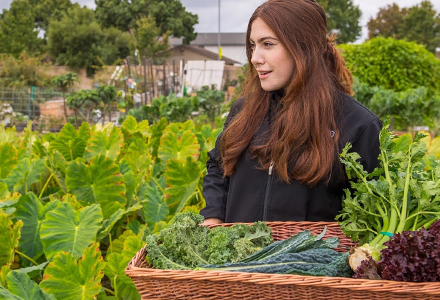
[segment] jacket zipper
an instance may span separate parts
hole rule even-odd
[[[267,217],[267,213],[269,202],[272,179],[272,174],[273,170],[274,162],[271,162],[268,172],[268,175],[266,185],[265,195],[263,205],[263,216],[262,221],[266,221]]]

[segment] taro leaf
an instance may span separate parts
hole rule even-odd
[[[152,135],[149,129],[149,125],[148,120],[144,120],[138,123],[137,123],[136,119],[132,116],[127,116],[127,117],[123,122],[121,125],[121,130],[124,136],[124,142],[128,145],[137,140],[144,140],[141,138],[148,138]]]
[[[0,266],[8,264],[13,263],[14,260],[15,250],[18,246],[19,241],[20,237],[20,231],[24,223],[20,220],[13,224],[9,217],[4,213],[0,212]]]
[[[142,224],[136,219],[135,219],[131,221],[126,225],[126,228],[127,230],[131,230],[134,234],[138,235],[142,229]]]
[[[20,251],[35,260],[43,254],[43,247],[40,236],[40,228],[47,212],[53,210],[57,205],[58,201],[50,202],[45,205],[32,193],[28,193],[27,195],[23,196],[20,204],[17,208],[16,215],[17,219],[23,220],[23,227],[21,233],[21,237],[19,245]]]
[[[77,262],[76,258],[70,253],[63,252],[59,253],[53,257],[53,261],[46,267],[44,274],[43,280],[39,285],[47,292],[54,295],[57,299],[70,300],[92,300],[101,291],[101,280],[103,276],[103,271],[105,264],[102,258],[98,243],[94,243],[89,247],[85,249],[81,259]]]
[[[118,127],[114,126],[108,134],[107,130],[99,131],[95,131],[92,136],[88,143],[84,157],[86,160],[90,160],[97,156],[101,154],[108,158],[112,160],[116,160],[120,152],[121,148],[123,144],[123,136],[120,129]]]
[[[6,178],[11,171],[16,166],[18,159],[18,153],[14,146],[12,144],[8,143],[4,143],[0,145],[0,179],[2,179]]]
[[[5,213],[9,216],[10,215],[14,213],[15,213],[16,208],[19,204],[20,200],[22,199],[20,194],[18,193],[14,193],[10,194],[10,192],[7,196],[0,200],[0,213],[3,211]]]
[[[193,121],[192,120],[188,120],[184,122],[177,122],[169,124],[167,128],[166,127],[166,131],[170,131],[175,133],[179,136],[185,131],[189,130],[190,131],[195,132],[195,125]]]
[[[135,174],[140,174],[147,173],[151,172],[152,162],[152,158],[150,152],[150,147],[141,139],[137,139],[129,146],[125,155],[123,161],[127,162],[131,167]]]
[[[152,151],[152,155],[155,159],[158,155],[158,150],[160,143],[160,141],[164,131],[168,124],[168,122],[166,118],[161,118],[161,120],[157,123],[151,126],[150,128],[152,135],[151,134],[150,144],[153,150]]]
[[[102,201],[100,204],[101,207],[104,220],[108,219],[115,213],[120,209],[125,210],[125,206],[118,202],[112,201]]]
[[[46,217],[41,224],[40,235],[42,241],[44,253],[49,260],[60,251],[67,251],[72,253],[74,258],[79,258],[87,247],[96,240],[96,235],[101,226],[102,218],[103,220],[101,209],[97,204],[85,207],[77,212],[68,203],[58,203],[55,209],[46,213]]]
[[[196,160],[198,159],[200,148],[198,141],[195,135],[192,131],[187,130],[178,138],[177,134],[171,131],[166,131],[163,136],[162,136],[158,154],[159,157],[165,164],[168,159],[175,159],[184,162],[187,157],[191,157]]]
[[[130,236],[125,239],[123,244],[123,248],[121,253],[112,252],[107,258],[107,264],[104,270],[105,275],[108,276],[114,289],[116,294],[119,298],[128,300],[135,299],[140,299],[140,296],[135,287],[133,283],[127,276],[125,273],[125,270],[129,262],[144,245],[140,239],[136,236]]]
[[[55,150],[52,153],[47,156],[46,165],[46,166],[53,176],[59,187],[61,187],[66,194],[67,190],[65,183],[66,171],[67,160],[66,162],[66,160],[59,151]]]
[[[153,229],[155,224],[160,221],[165,221],[169,214],[169,209],[165,201],[165,196],[161,190],[156,186],[149,186],[146,195],[147,201],[143,203],[143,212],[145,221],[149,229]]]
[[[100,203],[106,200],[109,201],[115,201],[125,205],[126,201],[125,194],[126,188],[123,182],[123,177],[118,167],[114,162],[103,155],[99,155],[92,160],[89,166],[77,160],[69,163],[66,173],[66,185],[69,192],[74,195],[80,201],[84,201],[88,203]]]
[[[1,267],[0,272],[0,286],[7,287],[6,277],[7,275],[11,270],[9,266],[10,265],[5,265]]]
[[[127,238],[135,235],[131,230],[128,230],[124,231],[122,235],[121,235],[116,239],[112,241],[107,250],[107,257],[112,253],[117,253],[121,254],[123,252],[124,244]]]
[[[5,127],[4,126],[0,124],[0,141],[7,143],[6,142],[13,144],[19,139],[19,135],[17,135],[17,131],[16,133],[15,127],[10,127],[5,129]]]
[[[12,295],[17,296],[17,298],[13,298],[11,299],[32,300],[56,300],[55,296],[47,293],[40,288],[36,282],[30,279],[28,275],[20,271],[13,270],[6,276],[8,288]],[[0,292],[0,296],[2,296],[1,291]]]
[[[10,192],[9,192],[7,184],[3,182],[0,182],[0,200],[4,199],[5,198],[10,195]]]
[[[45,268],[49,262],[45,262],[35,266],[28,267],[24,268],[20,268],[19,271],[26,274],[31,278],[36,276],[40,274]]]
[[[107,256],[107,263],[104,269],[104,273],[110,280],[112,286],[115,291],[115,295],[118,299],[131,300],[136,300],[141,299],[141,295],[140,295],[131,279],[125,274],[125,269],[129,263],[130,259],[126,258],[120,253],[112,253]]]
[[[37,135],[36,133],[32,131],[32,120],[30,120],[27,124],[26,128],[25,128],[20,136],[22,140],[22,145],[21,150],[24,150],[24,154],[25,152],[28,157],[32,156],[33,152],[33,145],[34,143],[37,139]]]
[[[83,157],[87,143],[88,138],[90,135],[85,128],[81,125],[81,133],[75,129],[73,125],[69,123],[66,123],[61,130],[58,135],[56,139],[50,143],[49,150],[51,151],[55,149],[60,152],[67,161],[72,161],[79,157]]]
[[[14,192],[18,192],[23,195],[27,193],[30,189],[33,183],[39,182],[42,173],[45,165],[45,158],[35,159],[32,160],[27,157],[22,157],[18,162],[17,166],[13,169],[9,175],[9,176],[3,181],[7,183],[9,191]]]
[[[64,194],[61,201],[65,203],[67,203],[71,206],[76,210],[79,210],[83,208],[83,207],[78,201],[74,195],[70,194]]]
[[[100,241],[108,235],[116,223],[118,221],[123,217],[124,213],[124,209],[119,209],[119,210],[112,214],[109,219],[104,220],[102,227],[98,232],[96,239],[98,241]]]
[[[440,156],[440,136],[437,136],[432,140],[430,145],[429,146],[428,150],[428,154],[431,154],[435,156],[436,158]]]
[[[137,177],[132,170],[131,166],[127,163],[123,161],[119,165],[120,172],[121,172],[124,178],[124,182],[126,189],[126,202],[127,200],[126,206],[130,206],[132,202],[135,195],[135,191],[136,187],[140,184],[140,180]]]
[[[170,216],[179,213],[199,191],[197,189],[201,175],[201,171],[196,161],[195,163],[188,155],[185,165],[176,160],[168,160],[165,173],[166,183],[168,187],[165,189],[166,197],[166,202],[170,211]]]

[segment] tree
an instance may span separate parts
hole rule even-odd
[[[175,37],[184,37],[185,44],[195,39],[196,35],[194,31],[194,25],[198,23],[198,16],[188,12],[186,12],[180,1],[176,0],[122,0],[95,0],[96,6],[96,15],[103,28],[111,27],[115,27],[123,31],[130,31],[136,29],[136,21],[143,17],[151,16],[155,19],[155,23],[160,29],[159,37],[168,32],[169,32]]]
[[[435,53],[436,48],[440,46],[440,14],[436,12],[431,2],[425,0],[418,5],[408,8],[402,8],[401,10],[397,4],[389,5],[387,7],[381,8],[376,18],[371,18],[367,24],[369,32],[369,38],[378,37],[376,36],[391,37],[397,39],[403,39],[424,45],[430,52]]]
[[[67,123],[67,114],[66,99],[65,95],[70,88],[74,85],[74,83],[79,81],[79,79],[76,73],[67,73],[67,74],[56,76],[52,81],[52,85],[56,86],[57,87],[61,90],[64,104],[64,110],[65,120]]]
[[[141,56],[154,57],[157,53],[162,52],[168,49],[168,41],[169,33],[164,33],[161,37],[160,33],[161,29],[155,25],[156,23],[153,17],[149,16],[150,17],[142,17],[136,21],[136,29],[134,30],[134,34],[136,42],[136,47],[140,52]]]
[[[402,40],[397,40],[390,38],[377,37],[358,45],[351,44],[341,45],[343,55],[349,68],[352,72],[354,76],[358,77],[361,82],[373,87],[376,86],[398,92],[413,88],[424,86],[432,92],[437,92],[440,87],[440,61],[423,46],[413,42],[409,42]]]
[[[98,97],[99,96],[100,97],[103,105],[102,114],[102,124],[106,123],[105,122],[105,112],[108,112],[109,121],[111,121],[111,105],[117,103],[118,97],[116,87],[111,85],[102,85],[97,88]]]
[[[328,29],[330,32],[337,33],[337,39],[338,43],[345,43],[352,42],[356,41],[361,34],[362,29],[360,25],[360,20],[362,13],[359,6],[354,5],[352,0],[318,0],[317,2],[324,8],[327,14],[328,22]]]
[[[30,54],[39,54],[42,41],[38,36],[38,31],[34,31],[34,21],[31,6],[28,0],[14,0],[11,4],[9,11],[4,9],[3,12],[0,16],[0,53],[10,54],[18,58],[23,51],[25,51]]]
[[[30,5],[31,4],[35,19],[35,28],[47,32],[49,26],[50,20],[60,20],[65,12],[74,6],[78,6],[78,4],[74,4],[69,0],[29,0]]]
[[[74,6],[65,13],[60,21],[50,21],[48,32],[48,44],[47,48],[49,52],[56,60],[59,65],[66,65],[73,69],[85,68],[88,76],[92,76],[95,72],[105,64],[110,65],[119,59],[126,56],[130,52],[131,38],[127,33],[123,33],[114,28],[108,28],[102,29],[94,17],[94,12],[86,7]]]

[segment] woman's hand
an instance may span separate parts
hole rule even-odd
[[[202,224],[201,222],[201,225],[205,225],[205,226],[207,225],[220,224],[225,222],[218,218],[207,218],[207,220],[206,218]]]

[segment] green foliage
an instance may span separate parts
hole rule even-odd
[[[47,48],[49,52],[56,60],[59,65],[66,65],[73,69],[85,68],[88,76],[92,76],[95,72],[105,64],[112,64],[117,60],[124,57],[129,51],[131,44],[126,42],[131,40],[125,33],[119,32],[115,29],[108,28],[102,29],[100,25],[95,18],[95,12],[85,7],[73,6],[58,20],[53,20],[49,25],[47,33]]]
[[[47,293],[40,288],[37,283],[31,280],[28,275],[20,271],[13,270],[6,275],[7,284],[9,291],[4,288],[0,287],[0,298],[3,299],[26,300],[57,300],[54,296]]]
[[[35,26],[38,30],[42,30],[47,31],[49,25],[52,20],[56,20],[59,21],[62,16],[62,14],[75,5],[79,4],[74,4],[69,0],[29,0],[30,5],[31,4],[35,19]]]
[[[45,292],[64,299],[93,299],[101,289],[99,282],[102,278],[102,269],[109,280],[115,299],[140,299],[140,295],[124,271],[129,261],[144,244],[146,236],[167,226],[167,222],[177,213],[189,209],[196,213],[205,205],[200,186],[205,173],[206,152],[221,130],[213,130],[209,124],[199,128],[190,120],[183,123],[168,123],[165,118],[149,126],[148,121],[138,122],[130,115],[119,128],[110,123],[105,126],[83,123],[77,130],[72,124],[66,124],[59,133],[43,135],[32,132],[30,127],[18,136],[14,128],[6,129],[0,124],[0,163],[0,239],[0,285],[7,285],[6,277],[12,268],[17,268],[36,282],[42,281],[40,286]],[[0,295],[20,299],[12,290],[0,289]],[[82,272],[89,267],[99,273],[87,276]],[[94,245],[96,241],[103,252],[103,257]],[[107,268],[101,265],[103,258],[107,263]],[[80,289],[84,291],[83,297],[78,294]],[[89,247],[95,247],[92,256]],[[242,243],[241,248],[249,246]],[[66,294],[61,296],[63,290]]]
[[[224,91],[220,91],[213,89],[209,89],[208,85],[201,88],[201,90],[197,92],[197,99],[199,106],[208,117],[211,122],[214,122],[216,116],[220,114],[221,105],[225,100],[225,95]]]
[[[416,88],[424,86],[433,92],[440,88],[440,61],[435,58],[433,54],[426,50],[424,47],[413,42],[409,42],[387,38],[378,37],[370,40],[362,44],[356,45],[352,44],[348,45],[341,45],[344,57],[350,70],[362,82],[370,86],[377,86],[385,89],[389,89],[397,92],[406,90],[410,88]]]
[[[440,217],[440,204],[438,195],[440,190],[439,182],[440,166],[437,162],[430,170],[425,170],[424,158],[427,152],[427,147],[422,139],[424,135],[418,132],[413,136],[407,135],[397,138],[388,130],[388,122],[379,134],[381,152],[379,156],[380,166],[371,173],[367,173],[359,162],[359,155],[355,152],[349,152],[351,145],[347,144],[341,154],[341,160],[345,167],[347,176],[354,180],[351,186],[351,190],[346,190],[341,213],[337,217],[342,229],[345,234],[361,244],[368,243],[370,247],[377,250],[390,238],[385,232],[390,234],[399,233],[405,230],[416,230],[423,226],[427,228]]]
[[[380,9],[376,17],[369,20],[368,24],[369,38],[380,36],[406,40],[415,42],[425,46],[429,51],[435,54],[436,49],[440,42],[440,37],[438,33],[438,29],[440,25],[440,14],[436,12],[431,2],[426,0],[409,8],[404,8],[400,9],[396,2]]]
[[[9,54],[17,58],[24,51],[32,55],[38,55],[41,51],[42,40],[38,36],[38,31],[34,31],[34,17],[31,5],[28,0],[14,0],[11,4],[9,11],[3,9],[3,13],[0,16],[0,53]]]
[[[248,255],[250,251],[257,252],[261,247],[265,247],[273,241],[271,236],[272,232],[270,228],[263,222],[257,222],[252,225],[244,224],[235,224],[229,227],[209,229],[208,227],[198,225],[204,221],[204,217],[189,211],[180,213],[174,216],[167,227],[163,229],[157,234],[149,235],[146,240],[146,249],[149,261],[155,268],[168,269],[193,269],[211,263],[220,263],[228,261],[236,261],[244,255]],[[243,238],[254,245],[251,247],[243,247]],[[245,251],[245,254],[238,252]]]
[[[156,26],[156,20],[151,16],[146,17],[142,17],[136,21],[136,28],[134,31],[134,35],[136,40],[137,48],[139,51],[141,56],[146,56],[147,58],[151,58],[155,57],[159,53],[168,50],[169,45],[168,44],[169,32],[161,33],[160,27]]]
[[[325,0],[318,0],[317,2],[322,5],[327,14],[328,22],[327,29],[331,32],[337,33],[337,39],[338,43],[347,43],[356,41],[358,37],[360,37],[362,29],[359,22],[361,17],[362,13],[358,5],[354,5],[353,0],[331,0],[333,1]]]
[[[155,22],[160,29],[158,36],[161,36],[167,32],[175,37],[184,37],[184,42],[188,44],[195,39],[196,35],[194,31],[194,26],[198,21],[197,15],[187,12],[180,1],[174,0],[167,0],[163,1],[153,0],[134,0],[129,2],[114,0],[96,0],[96,16],[103,28],[115,27],[124,32],[137,28],[136,21],[146,16],[154,18]]]
[[[393,130],[412,130],[412,126],[427,126],[435,132],[439,129],[440,125],[439,115],[440,99],[440,94],[430,92],[427,88],[423,86],[398,92],[376,86],[371,87],[364,83],[355,80],[353,89],[355,93],[355,98],[382,119],[388,119],[393,118]]]

